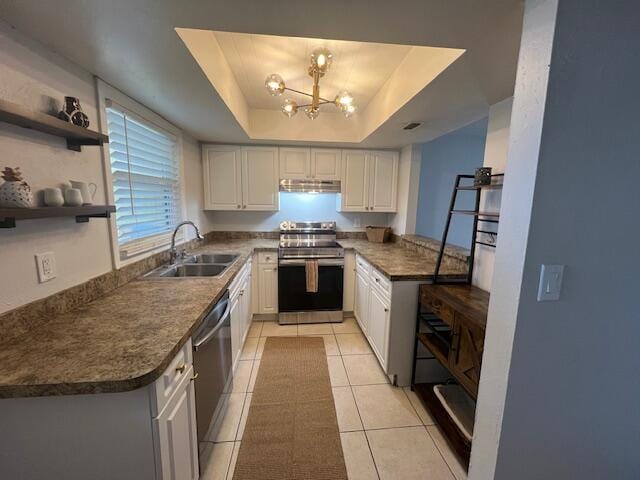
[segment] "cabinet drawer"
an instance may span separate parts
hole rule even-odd
[[[154,383],[155,402],[152,402],[153,415],[156,416],[161,412],[185,376],[191,372],[192,360],[192,344],[190,338],[179,351],[166,369]]]
[[[369,263],[362,257],[358,255],[356,257],[356,269],[368,277],[369,277],[371,269],[371,267]]]
[[[229,291],[230,297],[235,297],[238,293],[243,283],[249,275],[251,266],[248,262],[240,269],[231,283],[229,287]]]
[[[258,263],[261,264],[277,264],[278,257],[277,252],[259,252],[258,255]]]
[[[382,292],[385,296],[390,297],[391,293],[391,282],[380,272],[374,268],[371,268],[371,274],[372,284]]]
[[[446,324],[452,325],[454,317],[454,312],[452,308],[448,305],[442,302],[440,299],[436,298],[429,293],[427,289],[422,289],[421,300],[420,298],[421,303],[432,311],[436,315],[442,319]]]

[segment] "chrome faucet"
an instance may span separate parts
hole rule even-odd
[[[171,246],[169,251],[170,257],[170,264],[175,264],[177,257],[177,250],[175,244],[175,238],[180,227],[187,225],[192,225],[196,232],[196,239],[200,241],[204,241],[204,237],[201,235],[197,226],[191,221],[183,221],[176,226],[173,232],[171,239]]]

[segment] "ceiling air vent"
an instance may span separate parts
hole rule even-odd
[[[422,125],[422,122],[413,122],[406,124],[403,128],[403,130],[412,130]]]

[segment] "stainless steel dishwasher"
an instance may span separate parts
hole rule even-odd
[[[202,441],[207,434],[214,419],[219,415],[224,404],[223,395],[232,380],[232,367],[231,322],[229,293],[227,290],[223,296],[206,316],[201,326],[197,329],[192,338],[193,348],[193,358],[195,374],[195,395],[198,441]]]

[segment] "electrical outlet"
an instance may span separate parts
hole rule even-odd
[[[53,252],[44,252],[46,253],[37,254],[35,255],[38,273],[39,282],[43,283],[53,279],[57,276],[56,270],[56,266],[55,257]]]
[[[359,215],[358,215],[354,217],[353,222],[353,226],[354,228],[358,228],[361,227],[361,220]]]

